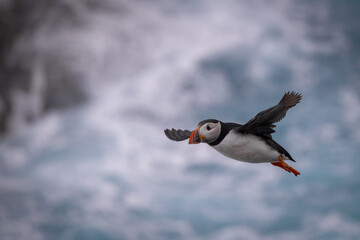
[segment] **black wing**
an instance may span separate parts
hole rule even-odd
[[[250,133],[271,138],[271,133],[276,132],[272,129],[277,126],[272,123],[278,122],[286,116],[286,112],[291,108],[301,101],[302,95],[293,91],[285,93],[283,97],[278,104],[274,106],[259,113],[253,118],[244,125],[235,129],[239,132],[246,133]]]
[[[164,130],[165,134],[170,140],[177,141],[181,141],[185,140],[189,138],[192,132],[188,130],[179,130],[181,129],[175,130],[173,127],[170,131],[170,129],[166,129]]]

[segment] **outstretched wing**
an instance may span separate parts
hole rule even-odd
[[[189,138],[192,132],[188,130],[179,130],[181,129],[175,130],[173,127],[170,131],[170,129],[166,129],[164,130],[165,134],[170,140],[177,141],[181,141],[185,140]]]
[[[276,132],[272,129],[277,126],[272,123],[278,122],[286,116],[286,112],[291,108],[301,101],[302,95],[293,91],[285,93],[283,97],[278,104],[274,106],[259,113],[253,118],[244,125],[235,129],[239,132],[246,133],[252,133],[252,134],[265,136],[271,138],[271,133]]]

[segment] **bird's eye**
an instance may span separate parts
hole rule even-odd
[[[208,125],[207,124],[207,129],[208,131],[211,130],[210,126]]]

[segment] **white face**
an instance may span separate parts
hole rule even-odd
[[[219,137],[221,130],[221,126],[220,122],[215,123],[209,122],[202,125],[199,130],[199,134],[200,136],[201,142],[205,143],[209,143],[214,141]]]

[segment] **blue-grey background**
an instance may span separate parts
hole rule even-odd
[[[148,239],[302,240],[360,239],[360,2],[356,0],[339,1],[225,0],[194,0],[178,1],[156,0],[56,0],[0,0],[0,117],[0,239],[19,239],[133,240]],[[292,154],[297,163],[290,164],[302,174],[296,177],[269,164],[247,164],[226,158],[205,144],[191,145],[169,141],[163,133],[163,128],[194,128],[201,119],[211,118],[244,123],[258,112],[277,103],[288,89],[303,93],[303,101],[288,112],[287,117],[280,122],[273,137]]]

